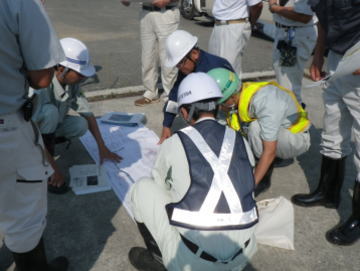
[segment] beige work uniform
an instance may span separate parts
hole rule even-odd
[[[154,167],[152,173],[152,178],[146,178],[139,181],[133,186],[131,193],[131,197],[133,205],[133,211],[136,221],[144,223],[151,233],[160,249],[165,267],[169,270],[205,270],[209,271],[230,270],[242,270],[256,250],[256,243],[253,235],[255,226],[243,230],[213,231],[190,230],[180,227],[176,227],[169,224],[169,219],[164,206],[171,202],[178,202],[184,197],[190,185],[191,181],[189,173],[189,167],[184,149],[179,137],[175,134],[161,145],[159,153]],[[224,259],[233,256],[234,251],[237,251],[250,237],[250,242],[243,252],[232,261],[226,264],[207,261],[196,255],[187,248],[181,240],[180,233],[184,236],[196,243],[208,253],[219,259]],[[168,173],[171,168],[171,174]]]
[[[273,65],[276,75],[277,82],[282,86],[293,91],[300,104],[302,103],[301,91],[302,85],[302,81],[305,67],[313,52],[317,38],[317,19],[307,2],[307,0],[291,0],[285,5],[288,6],[293,7],[295,12],[307,15],[311,15],[314,17],[306,24],[288,19],[277,14],[274,14],[274,20],[276,24],[275,37],[273,45],[273,52],[272,56],[273,60]],[[281,65],[280,60],[280,52],[277,48],[278,43],[281,39],[287,41],[292,38],[291,45],[297,48],[296,63],[290,67]],[[293,30],[293,34],[288,32]]]
[[[39,0],[0,0],[0,7],[0,132],[0,230],[4,237],[5,244],[12,252],[21,253],[30,251],[38,244],[46,225],[47,201],[47,179],[52,173],[52,169],[46,161],[42,153],[43,145],[42,139],[36,127],[32,127],[31,122],[26,122],[20,109],[24,103],[27,96],[28,84],[26,76],[26,70],[40,70],[49,68],[64,60],[64,55],[59,41]]]
[[[143,9],[141,10],[140,19],[140,34],[142,50],[141,58],[142,64],[142,78],[145,89],[144,97],[150,99],[154,99],[158,98],[159,90],[157,85],[159,74],[159,65],[161,69],[161,82],[166,95],[167,97],[176,79],[177,73],[177,67],[170,68],[165,66],[166,53],[165,48],[165,42],[167,37],[178,28],[180,17],[180,13],[178,8],[175,6],[170,9],[163,8],[159,11],[151,11]]]

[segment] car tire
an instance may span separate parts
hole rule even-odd
[[[196,12],[193,0],[181,0],[180,3],[180,12],[182,16],[186,19],[191,20],[197,15],[197,12]]]

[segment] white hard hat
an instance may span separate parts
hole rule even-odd
[[[223,96],[219,87],[215,80],[207,74],[202,72],[196,72],[188,75],[183,79],[179,86],[178,93],[178,108],[185,104],[191,104],[205,100],[209,99],[213,99],[222,98]]]
[[[188,32],[183,30],[176,30],[171,34],[167,37],[166,42],[165,48],[166,50],[166,55],[165,66],[169,67],[173,67],[177,65],[190,51],[197,44],[198,38],[194,36]]]
[[[60,42],[64,51],[66,59],[65,61],[58,63],[61,65],[68,68],[73,70],[81,74],[86,77],[90,77],[95,74],[95,70],[94,66],[90,62],[90,57],[88,49],[84,43],[77,39],[68,37],[69,38],[64,38],[60,40]]]

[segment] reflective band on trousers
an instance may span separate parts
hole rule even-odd
[[[251,223],[257,220],[257,214],[256,207],[249,211],[243,212],[242,206],[238,195],[227,172],[229,168],[235,143],[236,132],[230,128],[226,127],[224,138],[219,157],[215,155],[199,132],[194,128],[190,126],[182,130],[193,142],[197,147],[203,156],[210,165],[214,174],[210,189],[199,211],[192,211],[175,208],[173,210],[171,220],[196,226],[207,227],[216,227],[247,224]],[[231,213],[213,213],[220,199],[222,192],[225,197]]]
[[[295,104],[297,109],[298,118],[291,126],[286,129],[290,130],[293,133],[297,133],[305,131],[310,125],[310,122],[307,117],[307,113],[302,107],[297,100],[293,92],[281,86],[275,82],[271,81],[272,82],[259,82],[251,83],[253,82],[244,83],[240,95],[239,103],[238,108],[238,112],[241,122],[250,122],[256,120],[256,118],[252,118],[249,114],[249,108],[253,97],[256,93],[258,91],[263,87],[269,85],[273,85],[285,92],[291,97]],[[227,121],[230,126],[235,130],[240,127],[240,123],[236,123],[236,119],[228,115],[228,119]]]

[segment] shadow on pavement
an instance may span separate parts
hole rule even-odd
[[[311,145],[309,151],[302,155],[297,158],[302,169],[303,169],[309,189],[308,191],[294,191],[294,194],[300,193],[304,193],[313,192],[317,188],[320,176],[321,168],[321,157],[320,149],[321,135],[322,129],[318,129],[313,126],[312,125],[310,129]],[[351,212],[351,202],[352,198],[348,190],[353,188],[355,177],[355,170],[352,155],[347,158],[345,173],[345,178],[344,183],[342,187],[340,206],[337,210],[341,221],[346,220]]]

